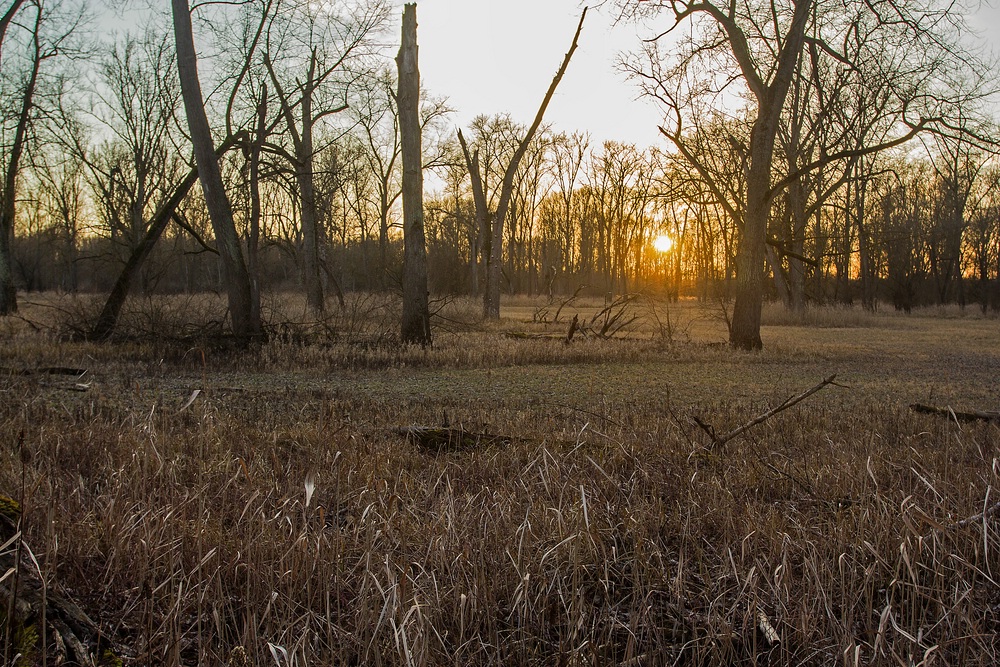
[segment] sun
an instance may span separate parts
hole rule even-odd
[[[667,253],[674,247],[674,241],[669,235],[664,234],[655,238],[653,242],[653,246],[656,251],[662,253]]]

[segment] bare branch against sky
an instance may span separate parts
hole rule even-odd
[[[530,122],[539,96],[543,93],[564,50],[563,35],[574,26],[584,2],[577,0],[419,0],[421,78],[429,93],[449,97],[451,107],[458,111],[453,122],[465,126],[475,115],[509,112],[520,122]],[[660,113],[648,99],[639,99],[639,92],[615,66],[620,52],[634,49],[654,28],[621,24],[613,26],[612,10],[593,13],[574,62],[547,112],[547,119],[556,129],[589,131],[595,141],[614,140],[646,145],[660,145],[664,142],[657,129],[662,120]],[[970,24],[1000,55],[1000,0],[986,0]],[[108,12],[108,25],[127,26]],[[388,54],[395,53],[396,45],[386,44]],[[124,5],[121,0],[104,0],[109,4]],[[401,16],[403,0],[393,0],[398,7]],[[395,37],[399,31],[394,27],[386,34]]]

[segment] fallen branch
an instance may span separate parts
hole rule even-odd
[[[918,413],[938,415],[953,419],[958,422],[993,421],[1000,421],[1000,412],[972,410],[970,411],[956,411],[949,407],[943,408],[914,403],[909,406],[910,410]]]
[[[978,523],[991,516],[1000,513],[1000,501],[987,508],[981,513],[969,517],[958,522],[948,527],[951,529],[963,528],[973,524]]]
[[[511,331],[503,333],[504,337],[519,340],[566,340],[565,336],[561,334],[539,333],[532,333],[516,331]]]
[[[639,296],[638,294],[626,294],[618,297],[591,318],[581,329],[603,339],[610,339],[640,318],[635,315],[631,315],[629,310],[630,306]]]
[[[49,375],[59,375],[76,376],[81,377],[89,371],[82,369],[67,367],[41,367],[32,369],[0,368],[0,373],[16,376]]]
[[[830,376],[806,391],[798,395],[789,398],[776,407],[764,413],[753,420],[721,436],[716,434],[714,428],[707,424],[697,417],[693,419],[712,439],[712,448],[718,447],[785,410],[804,400],[828,385],[834,382],[836,374]]]

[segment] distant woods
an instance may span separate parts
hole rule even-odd
[[[503,294],[619,294],[643,291],[715,302],[735,299],[746,331],[733,340],[738,347],[758,346],[759,300],[780,300],[796,311],[812,303],[855,303],[869,309],[959,302],[1000,311],[1000,172],[982,67],[957,42],[960,21],[928,1],[923,14],[899,12],[891,23],[871,14],[895,3],[846,9],[818,0],[786,0],[776,3],[712,4],[661,3],[638,10],[666,31],[675,21],[695,20],[694,41],[653,41],[623,65],[665,112],[663,145],[649,148],[610,142],[505,115],[479,116],[462,129],[463,148],[442,91],[420,91],[418,158],[423,168],[423,231],[429,292],[483,295],[493,280]],[[192,55],[177,52],[171,15],[145,10],[139,27],[95,42],[84,0],[10,0],[0,6],[0,312],[14,311],[18,292],[45,290],[107,294],[219,291],[229,293],[232,328],[257,331],[261,290],[300,290],[317,318],[347,291],[404,291],[403,184],[404,155],[395,52],[397,10],[384,0],[336,3],[272,0],[197,5],[186,29],[210,65],[199,72],[205,128],[189,125],[195,95],[180,84]],[[221,192],[194,181],[216,159]],[[655,251],[653,241],[664,234],[674,240],[668,252]]]

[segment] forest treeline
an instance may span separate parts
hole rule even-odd
[[[931,30],[916,18],[895,42],[868,43],[857,29],[842,45],[822,39],[823,2],[782,2],[772,30],[751,11],[739,16],[709,15],[724,42],[765,53],[767,45],[798,34],[800,54],[787,69],[787,82],[757,80],[734,46],[730,80],[742,79],[743,98],[705,106],[705,95],[718,100],[726,86],[680,89],[691,73],[664,69],[665,57],[649,50],[624,66],[665,110],[663,147],[592,141],[588,134],[541,126],[518,165],[503,231],[502,288],[506,294],[620,294],[643,290],[708,300],[732,298],[737,293],[740,245],[758,195],[761,154],[768,158],[763,295],[800,310],[808,302],[858,303],[872,310],[885,303],[900,309],[950,302],[1000,309],[1000,167],[992,141],[995,125],[975,60]],[[23,291],[109,292],[156,225],[166,223],[130,287],[141,294],[225,290],[215,234],[194,169],[169,16],[136,9],[121,31],[102,35],[92,7],[74,0],[16,0],[8,3],[0,31],[0,139],[5,175],[3,197],[13,283]],[[258,290],[306,290],[322,301],[355,290],[399,290],[402,272],[401,147],[397,106],[391,3],[375,0],[328,3],[257,0],[200,7],[195,13],[203,91],[233,217]],[[421,107],[429,287],[433,293],[480,294],[491,244],[488,219],[477,213],[469,170],[447,100],[424,91]],[[494,212],[504,171],[528,127],[519,120],[503,115],[479,116],[463,131],[480,170],[488,210]],[[769,154],[759,152],[764,100],[753,103],[747,95],[786,84]],[[851,78],[877,46],[884,83]],[[676,47],[689,68],[719,41]],[[864,27],[872,17],[841,11],[838,21]],[[963,68],[967,79],[945,92],[939,82]],[[916,65],[900,55],[902,48],[926,50]],[[653,240],[666,234],[674,241],[669,251],[656,251]],[[766,76],[783,72],[780,51]],[[813,19],[805,19],[801,5],[813,6]],[[938,82],[919,90],[917,80]]]

